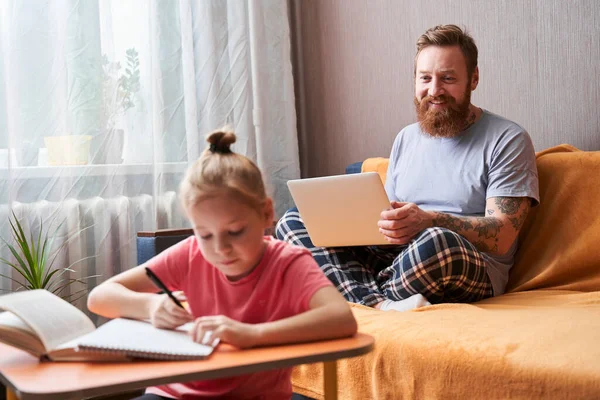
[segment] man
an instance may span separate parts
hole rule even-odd
[[[518,234],[531,206],[539,202],[537,170],[533,145],[527,132],[517,124],[471,104],[471,93],[478,86],[479,74],[477,63],[478,51],[472,37],[455,25],[442,25],[428,30],[418,39],[415,60],[415,102],[418,122],[407,127],[398,134],[392,148],[385,187],[392,207],[381,214],[378,228],[392,246],[331,248],[314,247],[296,209],[289,210],[279,222],[276,231],[278,238],[309,248],[322,269],[347,300],[385,310],[408,310],[432,303],[453,302],[475,302],[504,292],[517,247]]]

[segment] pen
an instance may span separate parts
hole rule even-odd
[[[174,302],[174,303],[180,307],[185,309],[185,308],[181,303],[164,284],[148,267],[145,267],[145,269],[147,276],[151,279],[154,284],[168,295]]]

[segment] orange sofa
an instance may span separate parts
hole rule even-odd
[[[583,152],[566,144],[537,153],[541,203],[531,211],[521,233],[519,250],[510,277],[506,294],[473,304],[444,304],[431,306],[408,312],[385,312],[353,304],[353,311],[359,323],[360,331],[373,335],[376,340],[375,351],[362,357],[340,361],[338,365],[339,399],[388,399],[599,399],[600,393],[600,152]],[[294,392],[316,399],[323,399],[321,365],[297,366],[293,375]],[[363,170],[378,170],[384,178],[387,159],[373,159],[363,163]]]

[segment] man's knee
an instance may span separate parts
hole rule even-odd
[[[433,246],[427,246],[436,252],[440,248],[444,249],[445,248],[464,247],[467,241],[459,234],[449,229],[441,227],[432,227],[424,230],[419,234],[415,240],[416,242],[425,244],[429,243]]]
[[[293,220],[299,218],[299,212],[297,208],[298,207],[292,207],[285,212],[283,216],[279,219],[278,223],[280,223],[283,221]]]
[[[289,209],[288,209],[284,215],[284,216],[291,213],[298,213],[298,211],[297,207],[293,207]]]
[[[424,274],[426,269],[428,273],[432,273],[436,268],[440,268],[440,261],[443,259],[459,259],[458,255],[464,253],[463,249],[470,244],[462,236],[446,228],[436,227],[432,227],[424,230],[413,240],[405,251],[398,255],[395,262],[403,274]],[[437,260],[437,262],[432,262],[432,260]],[[421,260],[416,263],[415,260]]]
[[[280,240],[286,240],[290,232],[296,231],[301,229],[305,229],[304,224],[296,207],[292,207],[285,212],[283,216],[279,219],[276,225],[275,232],[276,237]]]

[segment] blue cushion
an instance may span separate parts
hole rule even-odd
[[[138,233],[137,240],[137,261],[139,266],[171,246],[185,239],[193,234],[190,229],[190,233],[183,233],[180,231],[172,235],[162,235],[158,234],[155,236],[142,236],[144,233]]]
[[[362,163],[363,162],[356,162],[351,164],[346,167],[346,174],[361,173]]]

